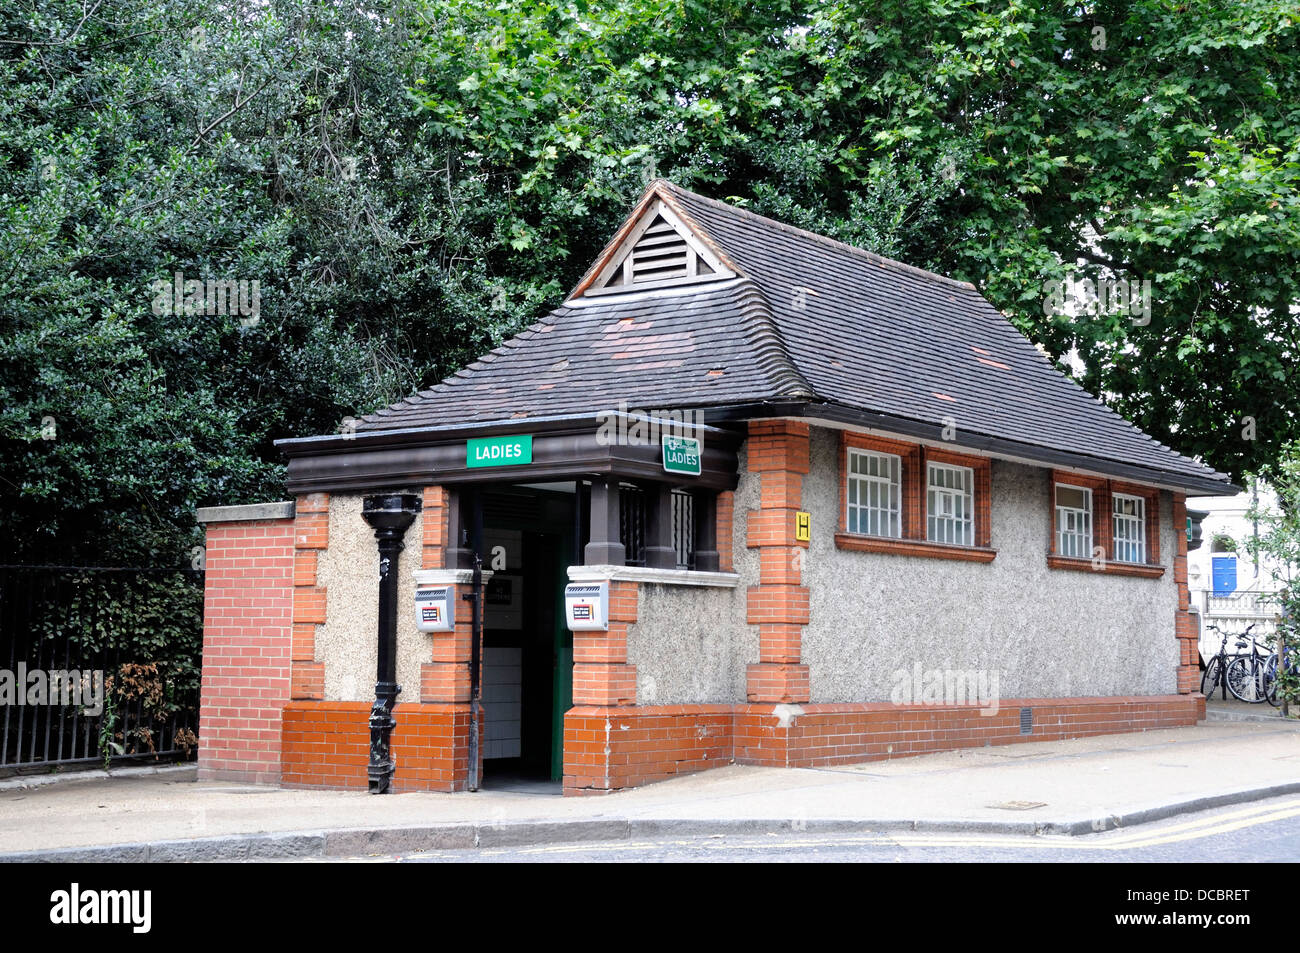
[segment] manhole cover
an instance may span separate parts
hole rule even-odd
[[[994,809],[1017,811],[1022,811],[1035,809],[1041,807],[1046,806],[1046,802],[1041,802],[1017,800],[1013,800],[991,805],[988,806]]]

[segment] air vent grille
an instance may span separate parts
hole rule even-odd
[[[632,250],[631,261],[632,282],[637,283],[687,277],[691,275],[694,255],[685,239],[667,222],[658,216],[651,226],[645,231]]]
[[[626,240],[614,260],[605,265],[591,292],[630,290],[636,287],[653,288],[680,283],[690,283],[701,279],[730,277],[732,273],[694,236],[672,211],[661,202],[654,205],[645,212],[640,224]]]

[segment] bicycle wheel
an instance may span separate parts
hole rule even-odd
[[[1223,664],[1221,656],[1216,655],[1210,659],[1202,676],[1201,685],[1201,693],[1207,699],[1211,698],[1213,694],[1223,680]]]
[[[1260,703],[1265,700],[1264,689],[1264,667],[1261,660],[1253,656],[1238,656],[1228,664],[1225,674],[1228,691],[1240,701],[1251,704]]]
[[[1277,657],[1275,655],[1270,657],[1265,667],[1265,698],[1274,707],[1279,707],[1277,676]]]

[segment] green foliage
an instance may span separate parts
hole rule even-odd
[[[1257,501],[1268,497],[1260,493],[1246,517],[1258,524],[1258,533],[1245,540],[1245,548],[1252,557],[1265,557],[1279,585],[1275,608],[1280,618],[1278,636],[1285,657],[1291,659],[1289,665],[1279,666],[1278,694],[1292,705],[1300,705],[1300,580],[1294,576],[1300,566],[1300,439],[1286,446],[1280,459],[1251,480],[1254,488],[1265,485],[1276,494],[1276,505],[1265,506]]]
[[[439,238],[441,203],[427,185],[439,157],[415,142],[416,119],[403,82],[404,41],[388,9],[271,4],[232,18],[226,5],[128,0],[83,20],[80,2],[52,0],[0,14],[0,200],[0,452],[5,459],[0,515],[5,561],[128,562],[184,566],[200,537],[192,519],[195,506],[283,498],[283,470],[273,439],[334,430],[345,415],[369,411],[456,367],[492,338],[445,306],[462,284],[447,264],[473,258]],[[259,281],[261,307],[255,324],[236,314],[192,314],[155,306],[154,281],[184,278]]]
[[[1294,410],[1300,239],[1300,27],[1293,2],[1252,0],[1226,5],[1110,0],[1088,5],[936,0],[884,0],[878,3],[729,2],[497,3],[425,0],[417,95],[446,135],[465,143],[448,176],[468,188],[483,219],[498,221],[496,238],[537,275],[556,274],[601,236],[652,173],[871,249],[971,281],[1058,359],[1072,350],[1082,362],[1081,383],[1163,441],[1235,475],[1269,461],[1300,429]],[[1044,282],[1067,276],[1151,280],[1154,301],[1149,325],[1114,314],[1056,314],[1044,304]]]
[[[971,281],[1055,357],[1078,353],[1082,383],[1158,438],[1234,474],[1261,467],[1300,434],[1293,407],[1300,270],[1300,28],[1290,0],[1246,0],[1222,5],[1130,0],[1062,6],[1003,0],[831,0],[616,0],[593,2],[398,0],[234,6],[204,0],[121,0],[88,13],[80,0],[36,0],[0,14],[0,455],[0,559],[185,564],[198,538],[195,506],[283,498],[283,468],[273,440],[323,432],[439,379],[532,320],[574,284],[648,180],[656,175],[879,252]],[[1044,313],[1043,282],[1069,274],[1151,280],[1155,299],[1149,326],[1115,316]],[[155,313],[153,281],[184,277],[258,280],[261,308],[255,325],[226,314]]]
[[[87,572],[58,577],[58,586],[32,608],[36,614],[30,621],[33,634],[54,647],[45,651],[45,657],[60,657],[66,643],[71,657],[83,666],[92,663],[106,665],[108,678],[116,679],[119,696],[122,688],[119,666],[149,666],[157,684],[156,696],[150,700],[150,714],[160,721],[185,712],[197,715],[201,670],[203,588],[201,576],[187,573],[127,573]],[[106,711],[115,705],[111,692],[106,697]]]

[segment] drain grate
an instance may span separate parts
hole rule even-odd
[[[1020,734],[1025,735],[1031,734],[1033,729],[1033,709],[1028,707],[1020,708]]]
[[[1029,801],[1019,800],[1013,800],[989,805],[987,806],[992,809],[1015,811],[1031,810],[1046,806],[1046,802]]]

